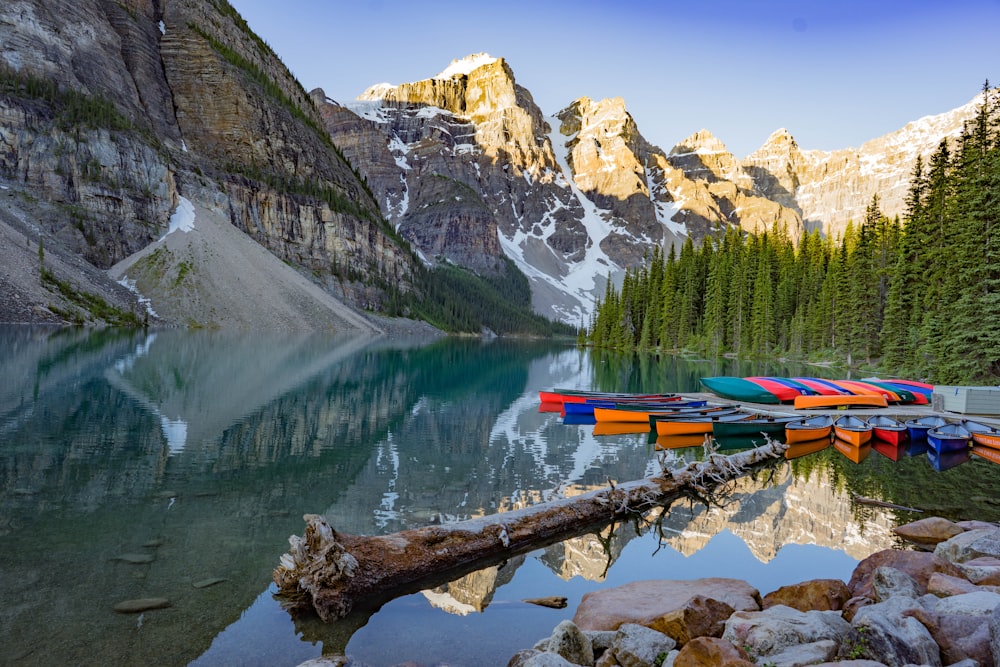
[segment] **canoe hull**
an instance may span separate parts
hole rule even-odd
[[[874,415],[866,421],[872,428],[873,438],[883,441],[896,447],[907,439],[907,430],[905,426],[897,420],[887,416],[881,415]]]
[[[971,437],[970,432],[959,424],[950,423],[943,426],[932,428],[927,432],[927,441],[930,448],[938,455],[951,452],[959,452],[968,449]]]
[[[742,378],[726,376],[708,377],[700,379],[701,384],[708,390],[724,398],[737,401],[770,404],[779,404],[779,400],[774,394],[767,391],[758,385]]]
[[[716,437],[758,436],[764,434],[771,436],[780,436],[784,434],[786,424],[794,419],[788,418],[779,418],[775,419],[750,419],[731,422],[718,422],[713,432]]]
[[[709,434],[713,433],[715,425],[721,421],[736,421],[748,418],[748,415],[734,414],[714,418],[698,418],[655,421],[655,428],[658,436]]]
[[[830,395],[800,396],[795,398],[794,403],[795,409],[830,409],[846,407],[887,407],[888,403],[883,395],[870,394],[868,395]]]
[[[872,436],[872,426],[858,418],[849,416],[836,418],[833,424],[834,435],[836,439],[855,447],[859,447],[870,443]]]
[[[833,418],[827,415],[821,415],[790,422],[785,425],[785,442],[789,445],[802,442],[808,442],[824,438],[829,439],[832,431]]]

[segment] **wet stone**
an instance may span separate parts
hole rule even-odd
[[[213,577],[211,578],[207,578],[193,583],[192,586],[197,589],[207,588],[226,581],[229,579],[221,577]]]
[[[127,600],[114,605],[114,611],[121,613],[138,613],[150,610],[167,608],[171,606],[171,602],[166,598],[140,598],[138,599]]]
[[[124,562],[130,564],[146,564],[154,562],[155,556],[151,554],[143,554],[127,553],[116,556],[111,560],[114,560]]]

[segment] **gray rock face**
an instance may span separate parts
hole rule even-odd
[[[762,657],[780,653],[791,647],[826,640],[832,641],[839,645],[845,645],[853,635],[850,625],[835,611],[816,611],[802,612],[782,605],[778,605],[759,612],[736,612],[727,620],[722,638],[744,648],[753,656]]]
[[[670,652],[676,645],[673,639],[661,633],[646,627],[634,624],[624,624],[619,628],[609,651],[621,667],[643,667],[647,665],[654,664],[659,656]]]
[[[49,246],[57,244],[105,270],[163,235],[180,193],[209,190],[208,198],[227,197],[230,222],[287,262],[310,272],[352,303],[378,309],[388,284],[407,291],[415,261],[381,222],[378,207],[361,179],[331,145],[313,103],[280,60],[226,7],[201,0],[105,2],[101,0],[18,0],[0,5],[0,73],[8,80],[43,80],[52,87],[22,86],[0,101],[0,178],[57,208],[56,215],[40,215],[34,224]],[[350,280],[336,270],[350,265]],[[76,281],[76,275],[57,275],[60,280]]]
[[[936,666],[941,665],[940,649],[927,628],[912,615],[924,609],[916,598],[900,597],[864,607],[858,610],[852,621],[852,626],[858,633],[851,648],[866,657],[891,665],[915,664]]]
[[[571,621],[565,620],[556,626],[549,640],[547,650],[560,656],[571,663],[579,665],[591,665],[594,661],[594,652],[589,638]]]
[[[904,572],[895,568],[882,566],[875,569],[872,578],[872,584],[876,602],[882,601],[894,596],[916,598],[923,594],[919,584],[911,577]]]
[[[805,665],[814,665],[834,660],[838,653],[839,646],[836,641],[828,640],[821,641],[789,647],[778,653],[770,655],[766,660],[767,664],[777,667],[797,667]]]
[[[978,558],[987,557],[1000,558],[1000,528],[985,528],[966,531],[938,544],[935,550],[935,554],[955,563],[963,563]]]

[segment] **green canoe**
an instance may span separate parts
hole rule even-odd
[[[791,416],[749,419],[735,422],[718,423],[714,425],[713,433],[716,438],[752,437],[764,434],[772,436],[776,440],[784,441],[784,434],[786,423],[801,420],[800,416]]]
[[[755,403],[778,404],[779,400],[774,394],[764,389],[759,385],[739,377],[730,376],[703,377],[699,380],[705,388],[721,397],[738,401]]]

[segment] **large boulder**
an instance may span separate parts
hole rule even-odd
[[[744,648],[754,657],[768,657],[782,652],[790,647],[829,639],[839,645],[845,645],[853,635],[851,626],[837,611],[812,611],[804,612],[780,605],[759,612],[745,611],[734,613],[726,623],[722,638]]]
[[[942,517],[929,517],[905,525],[896,527],[892,532],[907,541],[927,550],[933,550],[937,544],[966,531],[960,525]]]
[[[549,639],[548,644],[545,650],[559,655],[572,663],[580,665],[591,665],[594,661],[594,653],[591,641],[572,621],[565,620],[557,625]]]
[[[986,557],[1000,558],[1000,528],[984,528],[963,532],[935,546],[935,554],[953,563],[963,563],[977,558]]]
[[[993,661],[994,665],[1000,666],[1000,608],[995,608],[991,613],[989,617],[990,642]]]
[[[913,577],[898,569],[891,567],[882,566],[877,568],[873,571],[871,580],[874,599],[879,602],[895,596],[901,597],[918,598],[926,592],[926,585],[921,587]]]
[[[949,561],[932,553],[914,551],[884,550],[875,553],[861,561],[856,567],[848,584],[852,597],[866,597],[875,599],[872,580],[874,571],[880,567],[887,566],[903,571],[915,580],[920,587],[921,593],[926,592],[927,583],[931,573],[940,572],[953,576],[962,576],[961,571]]]
[[[833,640],[822,640],[821,641],[789,647],[779,653],[770,655],[766,659],[766,664],[776,667],[797,667],[805,665],[811,665],[835,660],[838,654],[839,645]]]
[[[956,595],[935,601],[926,601],[931,613],[920,619],[937,642],[941,650],[942,661],[946,664],[950,664],[966,659],[973,659],[980,665],[992,665],[990,621],[994,611],[1000,608],[1000,594],[983,590]]]
[[[616,664],[622,667],[644,667],[662,662],[662,657],[674,649],[676,644],[671,638],[660,632],[644,626],[633,624],[622,624],[619,628],[613,641],[608,650],[602,658],[602,662],[606,664],[615,664],[604,658],[614,658]]]
[[[686,644],[674,659],[673,667],[750,667],[755,664],[747,652],[728,641],[719,638],[699,637]]]
[[[591,592],[584,596],[572,620],[582,630],[615,630],[626,622],[645,626],[669,635],[681,644],[699,636],[720,634],[725,620],[734,611],[760,610],[759,592],[744,581],[724,578],[705,578],[690,581],[670,580],[638,581],[614,588]]]
[[[986,557],[979,557],[957,564],[960,569],[968,580],[977,585],[983,585],[1000,586],[1000,558],[988,556]]]
[[[847,585],[839,579],[816,579],[800,583],[784,586],[766,595],[762,600],[762,607],[766,609],[778,605],[784,605],[800,611],[819,610],[817,611],[840,610],[851,596]]]
[[[941,573],[936,572],[932,573],[928,581],[927,592],[938,597],[945,597],[974,592],[979,589],[975,584],[965,578],[949,576]]]
[[[895,597],[879,603],[862,607],[856,611],[851,624],[856,632],[854,639],[841,648],[843,657],[861,657],[879,661],[887,665],[901,665],[914,664],[938,667],[942,665],[939,647],[929,630],[918,618],[927,613],[919,599],[908,597]]]

